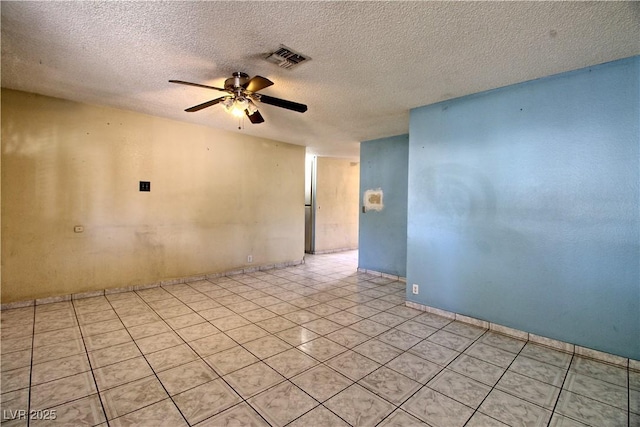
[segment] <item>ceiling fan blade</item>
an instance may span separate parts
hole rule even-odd
[[[221,97],[189,108],[184,111],[189,112],[195,112],[214,105],[219,103],[225,99],[227,97]]]
[[[169,82],[174,83],[199,87],[204,88],[212,89],[220,91],[226,91],[225,89],[206,85],[195,83],[178,80],[169,80]]]
[[[277,98],[265,95],[260,95],[259,100],[264,103],[267,104],[287,109],[295,111],[302,113],[307,111],[307,106],[303,104],[298,103]]]
[[[261,90],[274,84],[273,82],[266,78],[261,76],[255,76],[250,80],[243,85],[242,86],[248,91],[252,92],[256,92]]]
[[[253,114],[249,114],[249,110],[245,110],[245,112],[252,124],[257,124],[262,123],[265,121],[262,115],[256,110]]]

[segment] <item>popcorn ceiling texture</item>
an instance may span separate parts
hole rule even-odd
[[[408,132],[409,109],[460,96],[640,54],[640,2],[625,2],[203,2],[2,2],[2,86],[86,103],[110,106],[235,131],[239,124],[217,106],[197,113],[185,113],[183,109],[217,97],[219,93],[205,89],[168,84],[172,78],[219,86],[236,70],[266,76],[276,84],[264,90],[265,94],[307,104],[310,111],[301,114],[264,105],[260,109],[267,123],[252,126],[247,120],[243,133],[307,146],[316,154],[357,157],[359,142]],[[290,72],[262,59],[282,43],[313,59]]]

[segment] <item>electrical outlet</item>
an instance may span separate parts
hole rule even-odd
[[[252,263],[253,261],[253,257],[252,255],[248,255],[247,257],[247,261],[248,263]]]
[[[77,226],[74,226],[74,232],[77,233],[82,233],[84,231],[84,227],[79,225],[75,225]]]
[[[412,287],[412,293],[414,294],[418,294],[419,292],[419,285],[417,284],[413,284]]]

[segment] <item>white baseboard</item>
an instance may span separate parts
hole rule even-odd
[[[476,326],[519,339],[539,344],[561,351],[604,362],[637,371],[640,371],[640,361],[591,349],[573,344],[545,337],[482,320],[410,301],[406,301],[405,306],[434,314],[453,320],[455,320]]]

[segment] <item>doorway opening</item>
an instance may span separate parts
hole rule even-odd
[[[316,179],[317,157],[314,155],[307,154],[305,158],[305,253],[314,253],[315,249],[315,219],[314,215],[315,211],[315,197]]]

